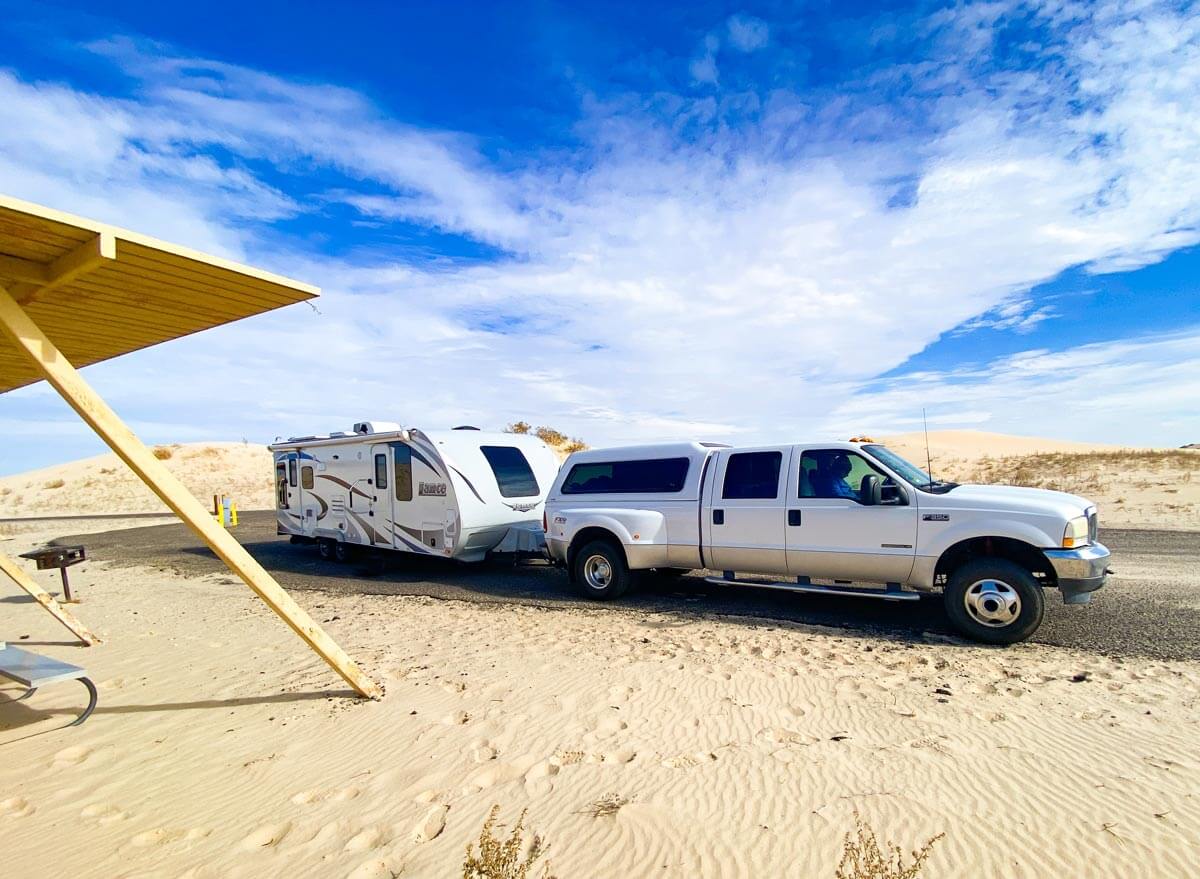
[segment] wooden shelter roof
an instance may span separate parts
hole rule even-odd
[[[0,283],[73,365],[81,367],[176,338],[315,297],[319,289],[303,283],[126,230],[0,195]],[[25,356],[0,334],[0,394],[43,378]]]

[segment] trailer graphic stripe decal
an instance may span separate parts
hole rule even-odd
[[[486,504],[486,501],[482,498],[469,479],[459,470],[455,466],[450,468],[461,477],[467,486],[480,502]]]
[[[349,490],[352,494],[356,494],[365,499],[372,500],[371,496],[342,479],[325,474],[318,474],[317,478],[331,481]]]
[[[420,543],[415,544],[396,531],[396,526],[393,525],[392,530],[396,538],[406,545],[412,551],[425,554],[429,554],[429,550]]]
[[[421,452],[414,446],[410,445],[410,450],[412,455],[428,467],[440,477],[444,477],[444,474]]]
[[[383,542],[382,537],[375,529],[354,511],[348,511],[351,516],[363,529],[365,534],[370,540],[372,544]]]

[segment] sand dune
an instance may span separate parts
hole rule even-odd
[[[459,875],[464,850],[494,803],[507,823],[528,807],[527,825],[548,840],[551,869],[559,877],[831,876],[856,809],[883,836],[909,849],[945,831],[923,875],[1191,877],[1200,840],[1200,750],[1195,711],[1200,689],[1196,664],[1113,659],[1027,644],[1001,651],[934,640],[910,643],[792,624],[707,617],[691,608],[643,617],[593,610],[469,604],[422,598],[301,593],[297,596],[388,689],[383,702],[362,703],[334,696],[335,677],[239,584],[226,577],[186,580],[159,572],[92,565],[78,575],[86,601],[77,610],[107,641],[90,651],[61,645],[63,631],[32,605],[6,604],[5,634],[91,668],[102,691],[99,712],[82,728],[54,731],[81,703],[82,687],[50,686],[29,702],[0,704],[0,813],[6,872],[14,876],[363,877]]]

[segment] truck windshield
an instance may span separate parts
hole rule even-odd
[[[862,448],[869,453],[915,487],[928,488],[936,483],[931,476],[923,470],[896,453],[881,445],[866,445]]]

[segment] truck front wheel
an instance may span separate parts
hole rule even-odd
[[[1011,644],[1027,639],[1040,626],[1044,613],[1043,588],[1029,572],[1014,562],[1003,559],[985,558],[968,562],[952,573],[944,593],[945,608],[951,621],[960,632],[975,640],[993,644]]]
[[[608,600],[620,597],[628,590],[632,582],[632,574],[628,568],[624,555],[620,548],[607,540],[598,540],[587,543],[574,557],[574,579],[577,587],[584,596],[594,599]]]

